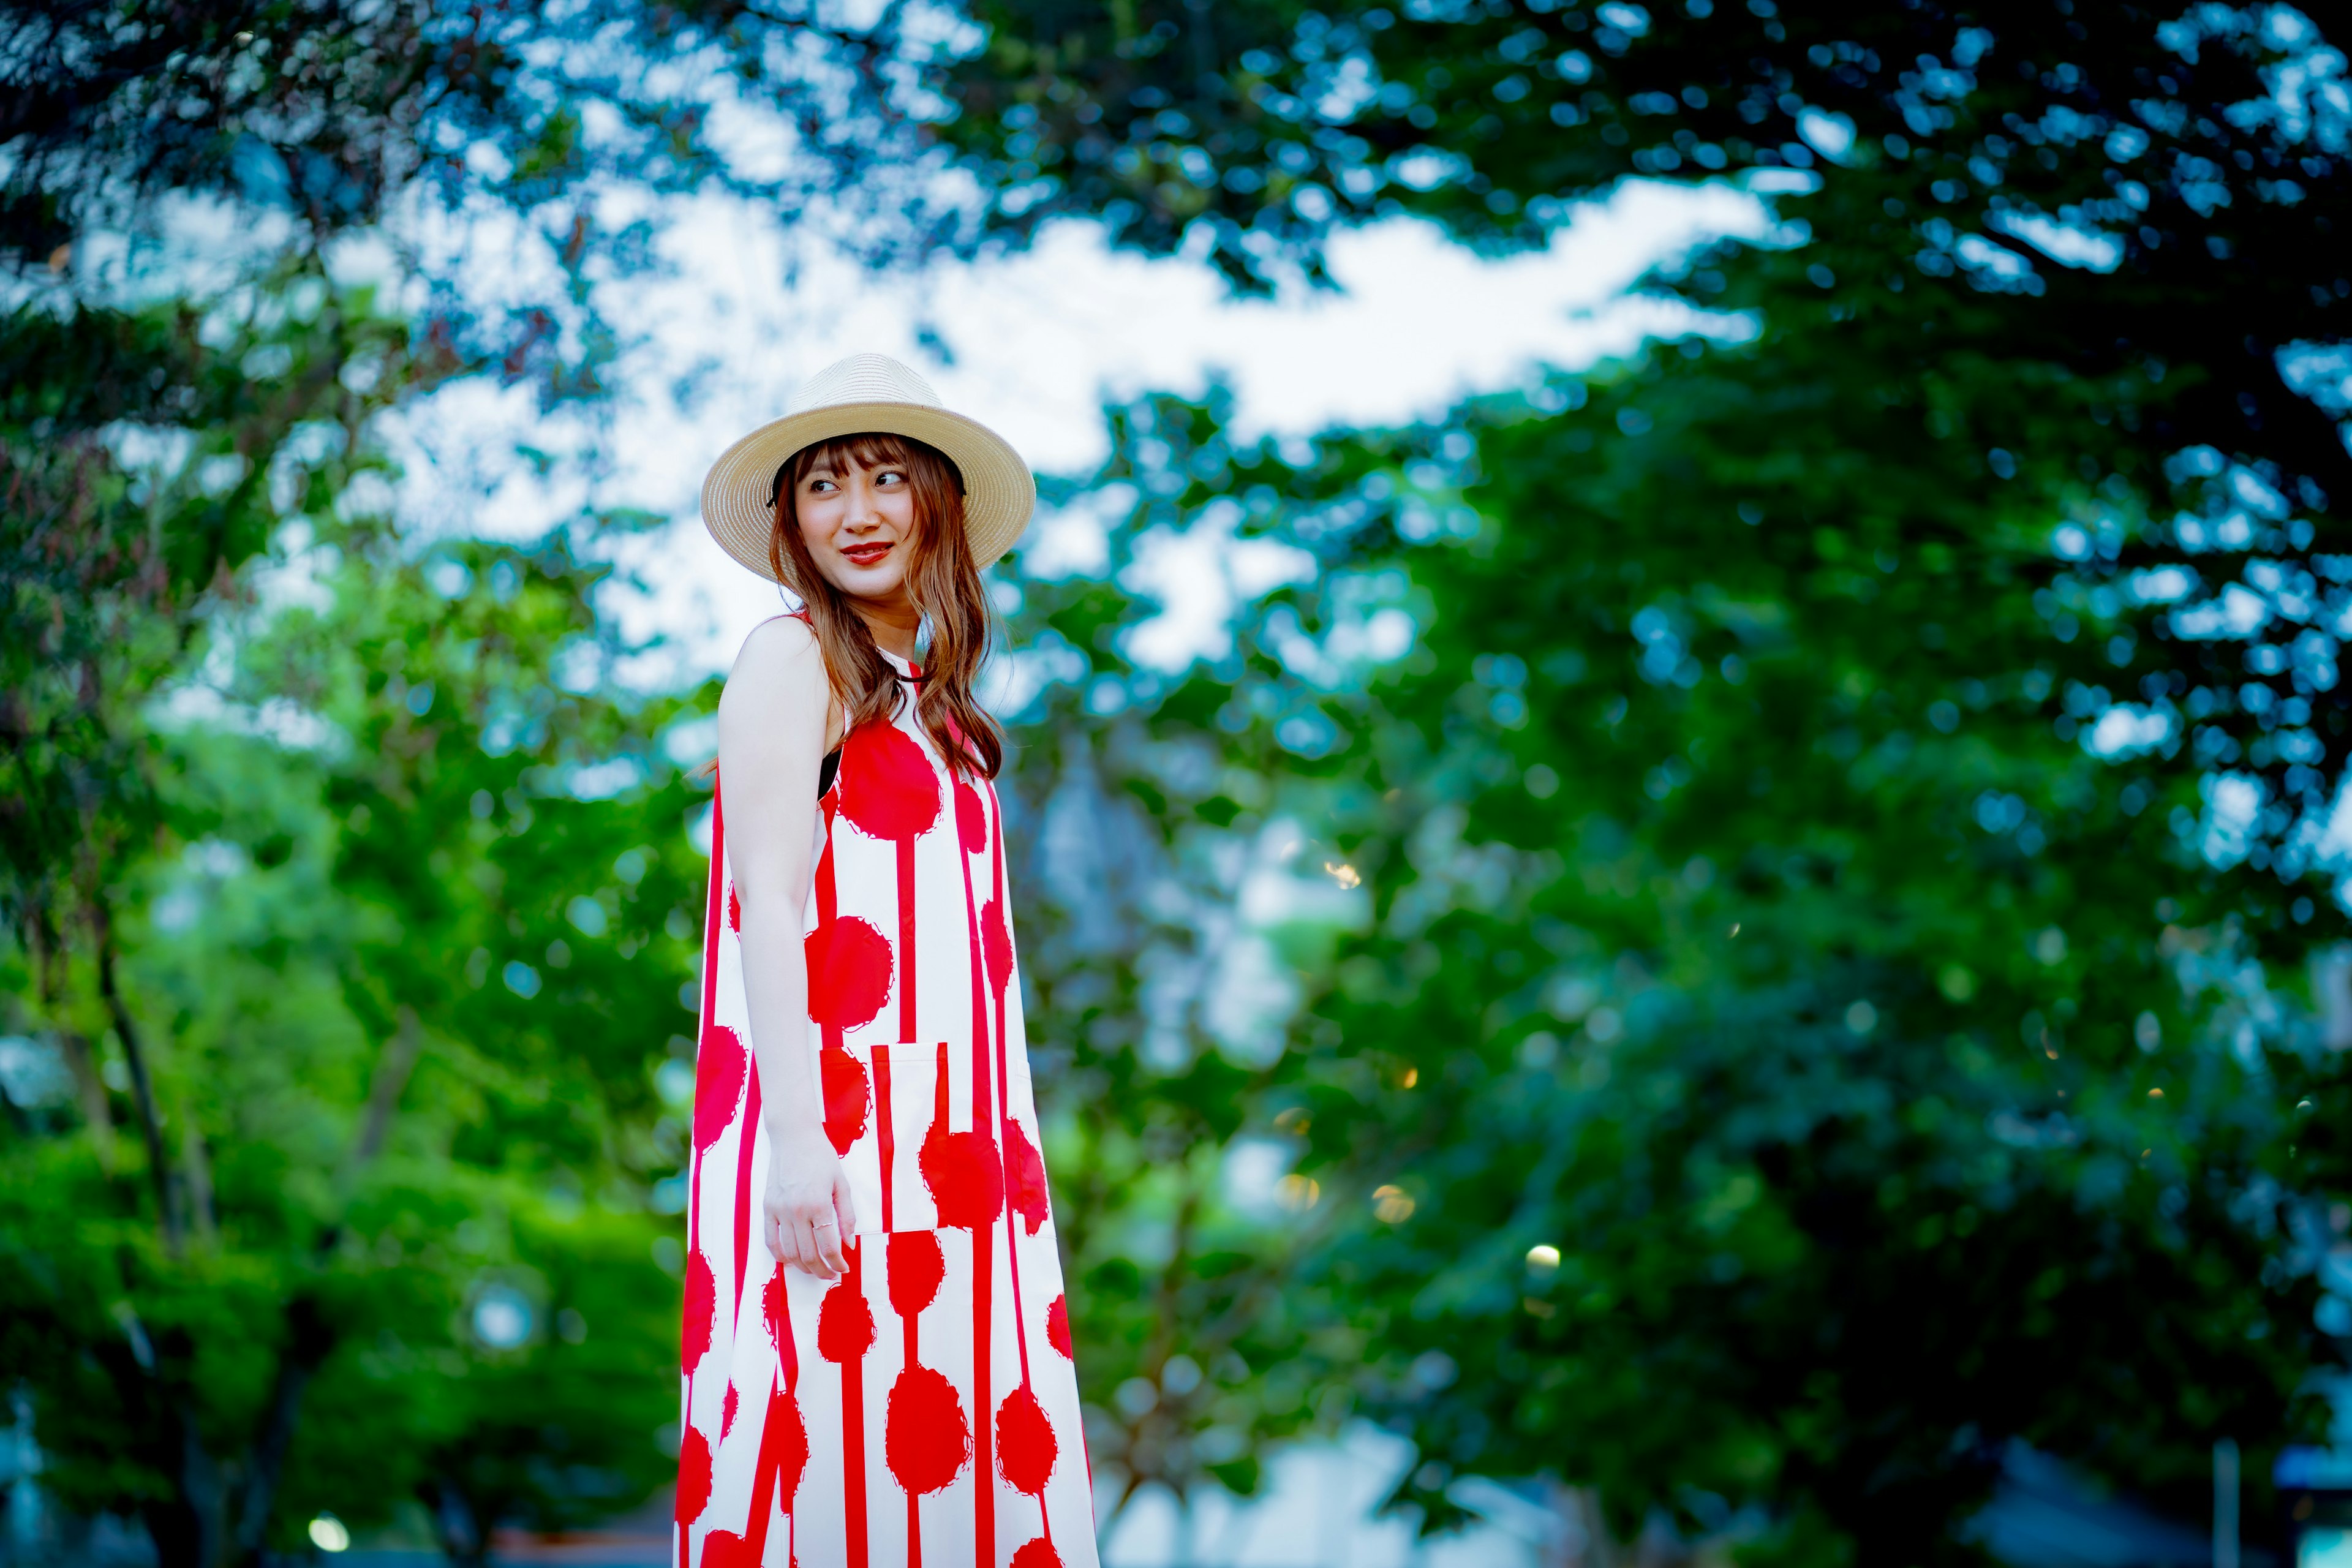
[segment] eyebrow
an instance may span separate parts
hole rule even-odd
[[[837,479],[842,473],[854,468],[864,472],[906,472],[906,463],[858,463],[855,458],[845,463],[835,463],[828,458],[819,458],[815,463],[809,463],[809,471],[799,477],[803,479],[813,479],[822,474],[830,479]]]
[[[815,462],[801,478],[803,482],[818,478],[837,478],[849,468],[874,473],[894,473],[906,474],[910,465],[903,462],[881,461],[869,465],[860,464],[851,458],[846,464],[838,466],[828,460]]]

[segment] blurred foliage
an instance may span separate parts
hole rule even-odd
[[[0,134],[17,153],[0,188],[0,247],[41,260],[90,228],[139,214],[159,195],[228,197],[286,213],[314,234],[377,221],[420,182],[528,202],[562,194],[593,175],[675,186],[732,174],[708,141],[709,103],[655,68],[665,59],[714,52],[726,86],[797,114],[803,152],[835,159],[835,177],[889,150],[875,143],[877,70],[893,53],[896,17],[875,27],[834,26],[813,12],[775,19],[726,1],[652,7],[613,2],[562,9],[493,4],[456,10],[416,1],[254,0],[196,7],[167,0],[70,0],[0,9],[0,45],[11,65],[12,91]],[[835,89],[827,102],[792,102],[813,78]],[[795,187],[796,179],[763,185],[770,196]],[[612,112],[585,124],[592,105]]]
[[[1927,405],[1990,361],[2011,363],[2035,395],[2003,406],[1961,400],[1969,424],[1934,431],[1971,440],[1996,474],[2018,461],[2114,465],[2116,447],[2137,451],[2149,509],[2185,508],[2188,524],[2136,535],[2125,566],[2199,557],[2182,596],[2219,624],[2239,593],[2263,606],[2264,654],[2189,639],[2167,659],[2192,684],[2257,678],[2250,716],[2334,679],[2335,629],[2303,606],[2338,556],[2326,497],[2352,494],[2352,465],[2336,424],[2348,405],[2341,340],[2352,302],[2338,237],[2352,222],[2352,120],[2340,47],[2291,5],[2201,6],[2172,20],[2119,0],[2016,0],[1957,8],[1922,0],[1867,11],[1815,5],[1511,4],[1203,6],[1150,0],[1098,5],[1013,1],[975,6],[991,40],[949,79],[962,114],[941,131],[993,193],[991,222],[1024,236],[1058,216],[1086,215],[1148,250],[1199,246],[1244,288],[1322,274],[1322,239],[1337,227],[1390,215],[1425,216],[1482,249],[1537,245],[1574,216],[1570,202],[1630,176],[1734,178],[1769,191],[1802,252],[1779,271],[1695,268],[1677,290],[1696,305],[1752,310],[1768,296],[1779,319],[1835,322],[1900,343],[1911,363],[1907,402]],[[2257,836],[2303,869],[2335,776],[2351,742],[2333,729],[2282,753],[2222,719],[2207,759],[2259,772],[2282,816]],[[2120,428],[2090,432],[2043,419],[2050,393]],[[2153,481],[2170,458],[2177,489]]]
[[[167,1562],[225,1562],[299,1544],[302,1521],[322,1509],[364,1526],[414,1497],[453,1556],[478,1558],[498,1521],[562,1527],[636,1501],[667,1473],[677,1307],[650,1192],[680,1156],[688,984],[701,870],[683,829],[704,801],[657,743],[680,702],[615,700],[598,675],[614,648],[590,607],[603,569],[578,563],[561,535],[531,549],[453,542],[418,558],[371,520],[338,521],[332,491],[289,485],[273,560],[182,618],[186,657],[125,670],[117,648],[89,655],[115,688],[105,694],[137,742],[138,832],[62,838],[113,910],[93,941],[60,921],[49,946],[8,954],[9,1028],[37,1070],[13,1080],[0,1274],[0,1366],[31,1395],[50,1489],[70,1508],[141,1514]],[[130,629],[153,638],[174,629],[151,604]],[[115,1144],[122,1121],[144,1131],[136,1153]],[[164,470],[143,481],[166,495],[187,475]]]
[[[555,7],[499,0],[457,7],[419,0],[239,0],[199,6],[181,0],[12,0],[0,5],[0,51],[10,90],[0,105],[0,257],[20,269],[83,279],[111,259],[112,242],[226,209],[253,244],[316,253],[341,237],[408,224],[394,245],[415,258],[418,217],[520,212],[540,233],[556,285],[530,271],[508,299],[422,271],[430,299],[416,324],[427,356],[530,382],[551,398],[599,397],[614,334],[592,282],[644,268],[648,224],[615,217],[615,189],[661,195],[720,190],[792,215],[824,211],[833,240],[874,263],[978,241],[978,225],[937,179],[941,160],[921,123],[946,107],[914,79],[937,49],[944,15],[887,5],[861,21],[820,5],[751,7],[734,0],[607,0]]]
[[[1099,1446],[1132,1479],[1248,1485],[1247,1440],[1363,1410],[1412,1436],[1424,1458],[1402,1490],[1433,1524],[1460,1517],[1456,1474],[1551,1475],[1593,1487],[1626,1535],[1656,1510],[1694,1537],[1737,1526],[1749,1548],[1890,1561],[1949,1555],[2012,1437],[2064,1453],[2195,1518],[2216,1435],[2273,1448],[2318,1421],[2307,1373],[2339,1358],[2311,1323],[2336,1171],[2298,1146],[2314,1093],[2344,1077],[2253,953],[2292,965],[2304,931],[2261,885],[2216,869],[2168,819],[2197,798],[2193,767],[2095,758],[2050,698],[2107,662],[2113,628],[2060,644],[2034,607],[2052,508],[2085,482],[2062,468],[1995,494],[1935,468],[1933,439],[1759,416],[1759,406],[1867,372],[1845,344],[1790,339],[1747,349],[1671,349],[1422,431],[1328,438],[1303,467],[1226,440],[1221,409],[1159,401],[1119,412],[1105,577],[1127,573],[1177,528],[1311,551],[1317,569],[1244,616],[1235,649],[1172,680],[1129,658],[1153,610],[1100,576],[1027,582],[1014,640],[1027,679],[1047,678],[1016,774],[1037,824],[1025,924],[1043,1041],[1071,1043],[1056,1163],[1077,1271],[1081,1366],[1111,1397]],[[1290,980],[1286,1042],[1244,1025]],[[1290,1174],[1249,1191],[1249,1167],[1270,1145]],[[1849,544],[1836,523],[1867,515],[1885,524]]]
[[[1147,249],[1202,248],[1244,288],[1316,277],[1332,227],[1391,214],[1425,214],[1480,247],[1539,243],[1584,195],[1628,174],[1740,174],[1780,220],[1767,238],[1695,256],[1651,285],[1715,316],[1699,335],[1420,432],[1333,434],[1307,459],[1232,447],[1218,406],[1141,405],[1084,513],[1108,514],[1111,581],[1148,585],[1163,529],[1265,536],[1311,552],[1314,572],[1246,616],[1235,651],[1172,680],[1149,667],[1150,609],[1108,585],[1032,586],[1018,644],[1047,638],[1051,727],[1086,754],[1104,811],[1202,886],[1189,930],[1132,877],[1130,950],[1115,952],[1100,894],[1066,893],[1107,974],[1056,1032],[1114,1047],[1077,1074],[1166,1079],[1081,1104],[1190,1103],[1205,1129],[1248,1094],[1229,1170],[1262,1138],[1286,1151],[1293,1232],[1258,1265],[1282,1285],[1287,1357],[1413,1438],[1423,1458],[1398,1491],[1433,1525],[1461,1517],[1455,1474],[1543,1475],[1597,1491],[1612,1531],[1656,1519],[1759,1555],[1894,1563],[1955,1556],[2012,1439],[2059,1451],[2197,1519],[2215,1436],[2263,1451],[2319,1427],[2315,1394],[2342,1352],[2312,1321],[2344,1178],[2316,1122],[2344,1080],[2294,994],[2301,958],[2340,934],[2331,826],[2347,732],[2335,668],[2342,618],[2339,247],[2347,133],[2339,54],[2289,7],[2208,8],[2170,23],[2131,7],[2023,3],[1986,9],[1736,6],[982,7],[990,45],[956,68],[954,142],[1016,232],[1082,213]],[[1299,1009],[1278,1061],[1236,1083],[1231,1061],[1269,1053],[1198,1024],[1183,1046],[1121,1036],[1173,951],[1199,964],[1198,998],[1248,984],[1217,921],[1286,846],[1300,870],[1370,895],[1333,964],[1260,915]],[[1205,1442],[1265,1392],[1238,1383],[1192,1430]]]

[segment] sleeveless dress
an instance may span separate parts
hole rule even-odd
[[[723,806],[714,807],[690,1179],[682,1362],[683,1411],[675,1560],[679,1567],[1096,1568],[1091,1488],[1060,1268],[1024,1040],[1021,997],[1009,920],[1002,812],[990,781],[954,774],[915,718],[910,668],[896,659],[905,698],[893,722],[864,724],[846,738],[814,824],[814,877],[804,917],[811,1031],[827,1136],[846,1167],[858,1217],[845,1278],[825,1282],[773,1259],[758,1222],[769,1154],[757,1065],[750,1054],[737,900],[729,874]]]

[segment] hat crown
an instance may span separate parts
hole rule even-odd
[[[703,519],[720,548],[758,574],[775,578],[781,570],[772,560],[779,467],[809,445],[867,432],[893,434],[924,443],[951,462],[963,483],[965,531],[974,565],[984,567],[1016,544],[1034,509],[1036,483],[1026,463],[1004,437],[976,420],[946,408],[929,382],[907,365],[885,354],[864,353],[841,359],[805,379],[793,392],[787,413],[739,438],[719,456],[705,477],[701,495]]]
[[[795,391],[788,405],[788,414],[797,415],[829,406],[880,403],[906,404],[935,408],[943,406],[938,394],[919,374],[892,357],[877,353],[860,353],[845,357],[808,377]]]

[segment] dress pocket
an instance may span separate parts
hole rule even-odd
[[[849,1174],[859,1234],[973,1227],[1000,1213],[1003,1193],[1003,1167],[994,1139],[987,1130],[974,1131],[971,1052],[968,1044],[905,1042],[827,1047],[819,1053],[826,1130]]]

